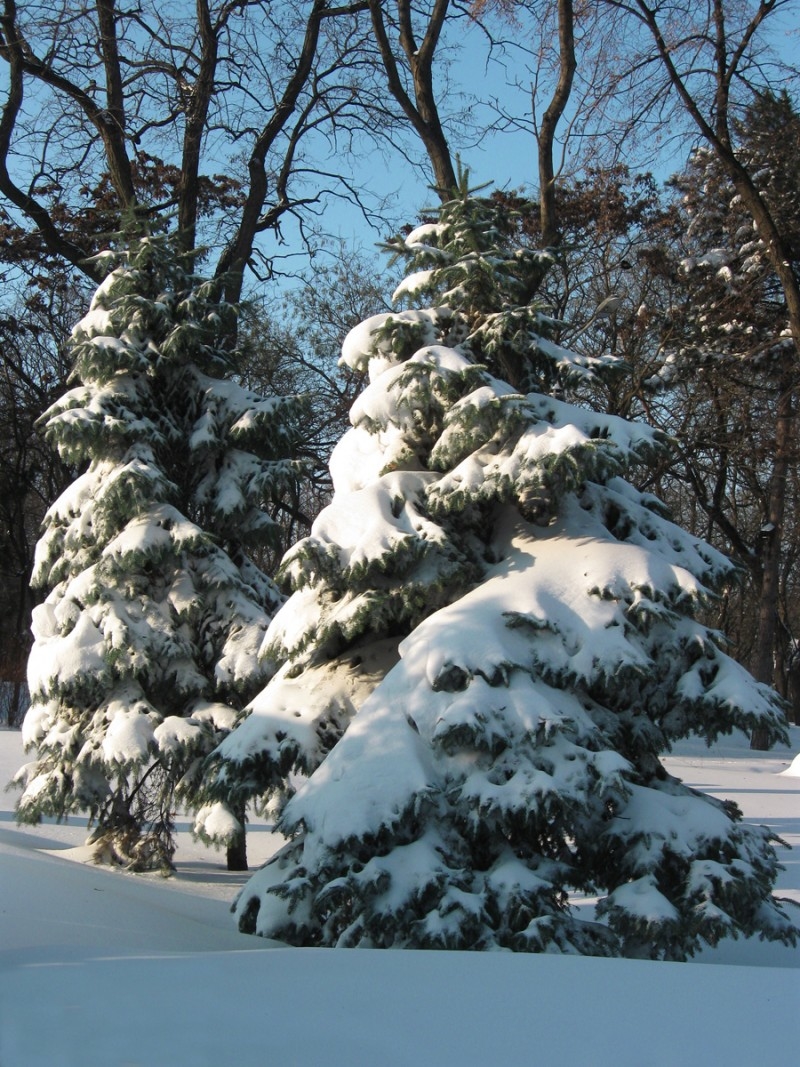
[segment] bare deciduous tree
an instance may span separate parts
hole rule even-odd
[[[768,80],[766,41],[771,19],[787,4],[781,0],[747,0],[737,4],[716,0],[701,8],[685,0],[661,0],[657,4],[641,0],[602,0],[608,8],[622,16],[630,68],[649,71],[664,99],[673,99],[678,106],[677,112],[687,118],[696,138],[713,152],[755,227],[769,263],[779,281],[786,310],[786,322],[793,344],[773,373],[779,397],[775,409],[774,458],[768,493],[767,516],[761,548],[761,578],[758,643],[752,666],[757,678],[768,683],[774,680],[781,565],[787,480],[795,447],[796,420],[795,414],[800,348],[800,284],[774,204],[759,190],[755,173],[739,151],[735,120]],[[764,747],[764,739],[756,732],[751,740],[754,748]]]
[[[97,280],[101,268],[87,256],[98,247],[100,235],[74,223],[104,174],[117,219],[130,225],[170,215],[187,251],[201,243],[217,250],[216,273],[225,277],[226,298],[239,299],[246,265],[257,265],[259,235],[279,230],[282,220],[318,209],[330,194],[358,199],[359,191],[348,170],[332,162],[344,139],[366,135],[372,108],[382,115],[378,126],[384,136],[395,120],[381,101],[367,54],[373,47],[365,0],[336,6],[323,0],[292,0],[276,5],[261,1],[201,0],[166,11],[152,0],[129,9],[105,0],[76,9],[66,0],[53,4],[4,2],[0,24],[0,56],[7,68],[9,90],[0,119],[0,190],[20,231],[35,229],[46,252],[60,257]]]

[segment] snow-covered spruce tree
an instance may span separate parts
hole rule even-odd
[[[266,790],[287,798],[277,825],[292,840],[245,885],[234,906],[241,929],[300,945],[541,950],[683,959],[703,943],[744,932],[791,940],[795,930],[771,892],[777,866],[768,830],[744,825],[733,806],[685,787],[666,772],[658,756],[693,730],[710,739],[733,728],[763,724],[773,737],[784,736],[783,716],[774,696],[722,652],[719,639],[696,619],[695,612],[732,568],[721,555],[668,522],[658,501],[634,488],[623,476],[667,445],[655,431],[554,398],[574,377],[595,371],[547,340],[547,319],[530,302],[531,280],[543,259],[504,240],[493,204],[461,190],[433,223],[414,230],[402,243],[414,270],[395,295],[433,294],[434,306],[376,316],[351,332],[342,348],[345,363],[369,369],[370,385],[352,409],[352,425],[332,457],[335,499],[282,565],[295,590],[267,631],[266,653],[283,665],[212,759],[211,792],[240,799]],[[540,388],[524,396],[491,373],[507,363]],[[596,914],[569,901],[580,894],[600,897]]]
[[[234,383],[235,356],[228,351],[236,310],[217,299],[214,284],[198,280],[167,238],[143,238],[120,254],[107,253],[110,272],[72,336],[75,386],[42,416],[48,438],[81,474],[48,511],[36,555],[34,583],[50,593],[34,614],[34,644],[28,665],[32,704],[23,725],[24,743],[36,756],[14,779],[24,788],[16,812],[22,822],[86,811],[93,821],[97,859],[109,858],[138,868],[169,868],[174,850],[172,818],[176,798],[192,805],[202,761],[232,726],[242,706],[267,680],[256,653],[282,596],[248,554],[270,537],[275,525],[265,509],[294,472],[292,401],[262,398]],[[244,829],[228,812],[227,839],[241,846]]]

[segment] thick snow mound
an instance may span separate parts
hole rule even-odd
[[[12,821],[13,793],[0,791],[0,990],[0,1062],[5,1067],[118,1067],[126,1062],[158,1067],[283,1064],[310,1067],[408,1067],[483,1067],[488,1063],[515,1065],[530,1062],[533,1048],[542,1063],[705,1067],[709,1064],[744,1067],[760,1062],[790,1065],[800,1047],[800,950],[754,940],[730,941],[696,963],[677,964],[504,953],[454,953],[276,949],[273,942],[237,934],[226,905],[245,876],[224,872],[224,858],[193,843],[187,822],[178,834],[177,877],[134,876],[73,862],[86,829],[77,823],[20,828]],[[738,802],[748,819],[773,824],[796,851],[781,850],[783,866],[777,890],[800,903],[800,863],[791,861],[800,846],[799,786],[783,770],[800,744],[800,729],[792,728],[791,748],[754,754],[741,734],[707,749],[702,741],[682,743],[680,753],[666,758],[671,771],[690,783]],[[21,733],[0,729],[0,781],[5,783],[23,759]],[[251,859],[256,863],[265,856],[265,827],[256,817],[249,823]],[[768,1029],[752,1025],[754,1017],[775,1021]]]

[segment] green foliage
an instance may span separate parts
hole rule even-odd
[[[442,205],[435,223],[425,224],[387,246],[397,258],[405,258],[411,273],[398,290],[413,303],[417,296],[438,303],[437,313],[447,312],[462,324],[463,335],[453,335],[442,343],[461,346],[474,359],[521,391],[552,393],[568,388],[614,362],[606,358],[581,357],[555,344],[555,322],[540,293],[546,275],[557,259],[554,252],[519,243],[518,234],[525,216],[523,207],[493,198],[480,198],[468,187],[468,173],[461,174],[458,195]]]

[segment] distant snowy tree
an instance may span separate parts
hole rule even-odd
[[[208,790],[234,801],[269,792],[284,802],[277,825],[292,840],[244,886],[235,906],[240,929],[300,945],[528,950],[684,958],[702,944],[741,931],[792,940],[793,926],[770,894],[777,867],[769,830],[744,825],[733,806],[685,787],[667,773],[658,757],[693,730],[710,740],[736,726],[763,725],[776,739],[785,733],[776,699],[724,653],[719,640],[694,614],[732,569],[723,556],[670,523],[657,499],[637,491],[624,475],[668,446],[656,431],[570,404],[552,395],[598,369],[548,341],[548,319],[531,299],[545,257],[509,244],[496,206],[462,189],[434,222],[416,229],[401,243],[413,269],[395,296],[432,295],[434,306],[374,316],[347,335],[343,362],[369,370],[370,385],[351,409],[352,426],[333,454],[334,500],[282,565],[295,590],[268,630],[264,651],[281,667],[213,757]],[[503,366],[537,390],[524,395],[493,374]],[[580,895],[600,897],[598,907],[572,905]]]
[[[34,644],[28,665],[32,704],[23,725],[24,742],[36,756],[14,779],[24,788],[16,811],[22,822],[86,811],[94,822],[95,854],[140,868],[169,867],[174,849],[172,820],[177,797],[191,805],[202,760],[232,726],[240,709],[268,677],[255,655],[271,617],[282,599],[274,583],[253,564],[247,552],[270,536],[274,524],[265,507],[295,471],[289,455],[293,432],[289,401],[263,398],[233,382],[234,355],[227,350],[236,310],[218,299],[214,285],[197,279],[167,239],[144,238],[123,253],[107,255],[110,271],[72,337],[75,385],[43,415],[47,435],[65,460],[83,472],[48,511],[36,555],[34,583],[50,593],[34,614]],[[227,840],[242,844],[241,820],[217,811],[217,822],[227,819]]]
[[[679,267],[691,285],[695,312],[676,334],[683,346],[672,354],[687,363],[724,358],[754,361],[764,375],[772,372],[782,352],[792,351],[787,305],[779,281],[769,261],[766,246],[735,187],[716,156],[706,147],[694,150],[683,172],[670,182],[682,196],[681,217],[686,227],[685,252]],[[753,175],[753,182],[778,221],[794,270],[800,269],[800,199],[796,178],[800,157],[800,117],[787,94],[757,96],[735,127],[738,141],[737,155]]]

